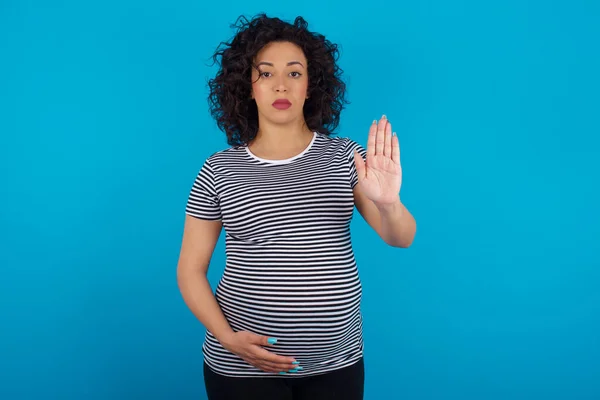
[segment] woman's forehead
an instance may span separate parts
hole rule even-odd
[[[305,66],[306,62],[306,58],[301,48],[293,43],[287,42],[272,42],[261,49],[257,54],[255,58],[255,64],[265,63],[273,65],[278,64],[283,64],[287,65],[293,63],[300,63]]]

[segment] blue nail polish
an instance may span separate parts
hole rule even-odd
[[[299,362],[297,361],[293,361],[292,364],[299,364]]]
[[[278,375],[284,375],[287,373],[283,371],[278,373],[280,374]]]
[[[291,369],[293,370],[289,370],[288,372],[293,373],[298,371],[298,369]]]
[[[269,338],[268,341],[269,344],[275,344],[277,341],[277,339],[275,338]]]

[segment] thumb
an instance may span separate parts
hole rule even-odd
[[[255,343],[256,344],[266,346],[272,346],[277,343],[277,339],[269,336],[261,335],[254,335]]]
[[[366,169],[365,162],[360,154],[357,150],[354,150],[354,158],[356,171],[358,176],[358,180],[360,181],[365,178],[366,173]]]

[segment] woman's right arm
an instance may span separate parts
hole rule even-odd
[[[230,336],[234,333],[226,319],[215,298],[207,278],[207,273],[210,261],[222,229],[222,221],[203,220],[186,215],[182,242],[177,270],[177,282],[185,303],[205,328],[211,332],[219,342],[223,343]]]
[[[205,327],[222,345],[226,349],[240,357],[256,367],[269,372],[283,372],[293,370],[298,367],[295,358],[276,355],[266,350],[262,346],[270,347],[274,345],[267,336],[245,331],[233,332],[214,296],[207,278],[208,267],[222,228],[222,222],[199,219],[186,214],[183,238],[177,270],[177,281],[184,300],[191,311]]]

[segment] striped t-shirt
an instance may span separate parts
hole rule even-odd
[[[256,156],[245,146],[232,147],[215,153],[206,159],[193,184],[186,207],[186,213],[197,218],[222,221],[226,242],[226,260],[224,273],[216,289],[215,297],[234,332],[244,330],[278,339],[277,344],[266,349],[277,354],[294,357],[303,369],[285,376],[299,377],[323,373],[348,366],[359,360],[363,354],[362,317],[360,308],[362,291],[350,236],[350,223],[354,209],[353,189],[357,182],[353,153],[356,148],[365,159],[365,148],[348,138],[332,137],[315,132],[311,143],[300,155],[284,160],[265,160]],[[230,376],[282,376],[264,372],[223,348],[208,330],[202,347],[205,361],[215,372]]]

